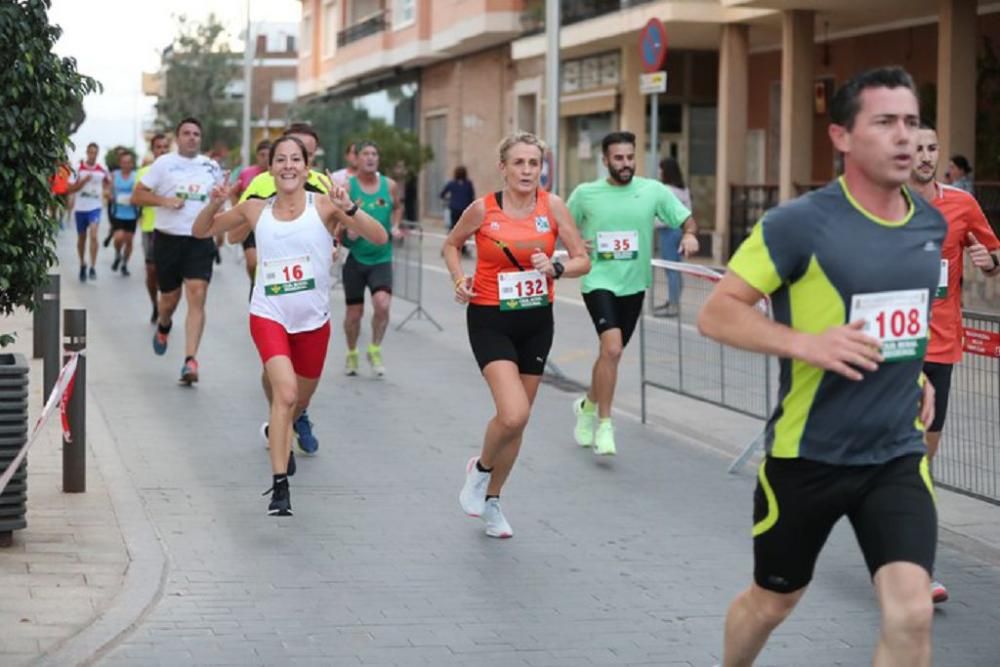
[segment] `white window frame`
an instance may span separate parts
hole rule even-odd
[[[338,0],[325,0],[323,4],[322,15],[323,26],[322,29],[322,38],[323,42],[322,55],[323,58],[329,58],[335,56],[337,49],[337,38],[338,28],[340,23],[338,14],[340,9]]]
[[[277,104],[288,104],[294,102],[297,98],[298,90],[297,83],[297,79],[277,79],[272,81],[271,88],[271,101]],[[278,91],[283,88],[287,92],[289,85],[292,93],[279,98]]]
[[[417,0],[393,0],[392,7],[392,30],[395,31],[407,28],[415,24],[417,15]],[[410,14],[409,18],[405,18],[403,14],[408,8]]]

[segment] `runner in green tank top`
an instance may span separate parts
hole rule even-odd
[[[348,376],[356,376],[358,369],[357,343],[360,336],[366,287],[370,292],[372,300],[371,340],[367,350],[367,357],[375,377],[382,377],[385,371],[380,347],[388,325],[392,291],[392,244],[374,245],[363,239],[348,236],[344,241],[344,246],[350,249],[350,255],[344,263],[342,273],[346,307],[344,327],[347,350],[345,371]],[[357,173],[349,179],[348,186],[350,197],[361,209],[381,223],[393,238],[398,238],[403,209],[399,197],[399,189],[393,180],[379,173],[379,149],[372,141],[362,141],[357,146]]]

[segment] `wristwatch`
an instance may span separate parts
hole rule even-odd
[[[345,214],[350,217],[353,217],[356,213],[358,211],[359,207],[357,203],[355,203],[351,208],[345,211]]]
[[[996,270],[999,266],[1000,268],[1000,259],[999,261],[997,255],[993,254],[992,254],[990,255],[993,261],[993,266],[991,270]]]
[[[557,260],[552,261],[552,265],[554,273],[553,279],[558,279],[564,274],[565,268],[563,264]]]

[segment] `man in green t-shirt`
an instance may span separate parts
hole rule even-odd
[[[156,207],[148,206],[141,208],[140,224],[142,243],[145,265],[145,285],[152,304],[152,312],[150,323],[155,324],[158,319],[158,288],[153,243],[155,227]],[[136,179],[140,180],[149,170],[153,161],[168,152],[170,147],[170,140],[165,134],[157,133],[151,139],[150,146],[152,157],[152,161],[138,170]]]
[[[367,357],[376,377],[382,377],[385,371],[382,359],[381,344],[388,324],[392,292],[392,242],[377,246],[362,238],[351,238],[349,234],[343,244],[350,249],[350,255],[344,263],[342,273],[346,307],[344,326],[347,349],[345,371],[348,376],[357,376],[358,358],[357,344],[360,334],[363,314],[365,289],[370,290],[373,308],[371,341],[368,346]],[[350,177],[347,185],[351,199],[363,210],[381,223],[393,238],[398,238],[403,209],[397,184],[391,179],[379,173],[379,149],[373,141],[362,141],[357,144],[357,173]]]
[[[582,280],[583,297],[599,337],[599,355],[593,367],[591,387],[586,395],[574,401],[573,408],[577,418],[573,436],[580,446],[593,447],[598,455],[614,455],[616,451],[611,414],[620,358],[633,333],[640,314],[646,289],[650,286],[653,232],[656,219],[673,228],[684,226],[679,252],[687,257],[698,252],[699,245],[695,234],[697,228],[690,212],[665,185],[655,180],[635,176],[635,135],[629,132],[612,132],[602,140],[603,160],[609,177],[577,186],[566,203],[592,253],[592,269]]]

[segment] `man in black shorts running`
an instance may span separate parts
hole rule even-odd
[[[223,175],[216,161],[200,154],[202,131],[200,122],[194,118],[185,118],[176,127],[177,152],[162,155],[142,177],[136,187],[132,202],[138,206],[158,206],[155,223],[156,233],[153,246],[159,290],[158,323],[152,348],[157,355],[165,355],[174,312],[179,304],[183,287],[188,307],[185,325],[185,357],[181,372],[180,383],[190,385],[199,380],[199,367],[196,356],[205,325],[205,307],[208,285],[212,276],[215,245],[213,239],[197,239],[190,234],[196,216],[207,204],[211,189],[222,180]]]
[[[753,510],[754,581],[733,601],[725,621],[724,667],[751,666],[773,630],[786,618],[806,591],[819,553],[835,523],[845,515],[851,521],[882,608],[881,630],[873,665],[930,666],[932,609],[930,585],[936,546],[936,510],[923,439],[924,425],[933,421],[933,388],[922,376],[930,307],[938,280],[946,224],[938,211],[904,187],[910,176],[919,121],[919,106],[912,78],[901,68],[885,68],[862,73],[842,86],[832,101],[829,134],[836,150],[844,155],[844,175],[823,188],[768,211],[730,261],[729,270],[706,301],[698,322],[701,332],[728,345],[781,357],[779,405],[766,428],[766,456],[759,470]],[[770,320],[754,306],[770,294],[775,320]]]

